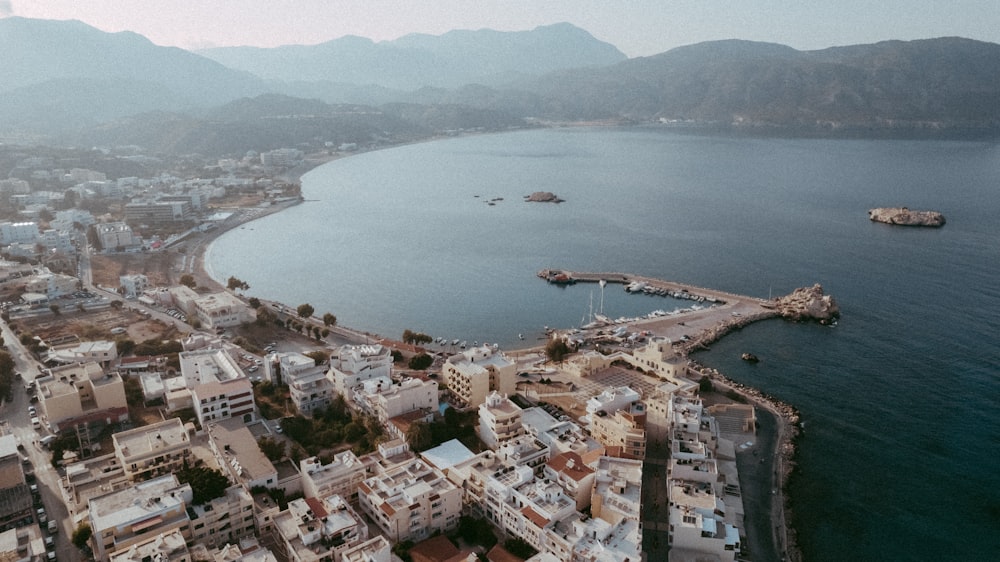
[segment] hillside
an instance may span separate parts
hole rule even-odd
[[[235,47],[207,49],[197,52],[231,68],[245,70],[263,78],[288,82],[294,81],[344,83],[360,85],[376,85],[393,89],[412,90],[427,86],[449,88],[475,83],[497,85],[522,77],[541,75],[548,72],[569,68],[602,66],[626,60],[625,55],[612,45],[599,41],[582,29],[564,23],[539,27],[529,31],[503,32],[486,29],[451,31],[439,36],[411,34],[392,41],[374,42],[365,38],[350,36],[311,46],[296,45],[273,48]]]
[[[736,40],[717,41],[685,46],[649,57],[626,59],[617,49],[566,23],[521,32],[455,31],[438,36],[411,35],[385,43],[350,36],[318,45],[264,49],[213,49],[204,53],[261,74],[233,69],[198,54],[156,45],[134,33],[105,33],[79,22],[13,18],[0,19],[0,138],[83,145],[135,144],[152,150],[214,154],[315,142],[369,143],[374,139],[409,139],[457,129],[500,130],[530,122],[607,120],[628,123],[664,123],[702,130],[778,135],[988,137],[1000,136],[1000,45],[959,38],[894,41],[802,52],[782,45]]]
[[[909,42],[896,41],[812,51],[797,51],[785,46],[736,40],[704,43],[675,49],[655,56],[635,59],[599,69],[561,71],[518,86],[522,89],[560,103],[549,107],[553,116],[574,119],[618,117],[640,120],[655,119],[709,123],[746,128],[801,128],[832,131],[843,129],[912,129],[937,130],[955,128],[996,130],[1000,124],[1000,45],[957,38],[944,38]]]

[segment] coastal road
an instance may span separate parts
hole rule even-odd
[[[775,543],[774,499],[777,494],[773,477],[775,466],[775,448],[777,444],[778,431],[777,422],[774,415],[766,409],[756,407],[758,429],[753,447],[743,450],[737,449],[736,459],[745,517],[744,522],[747,546],[752,560],[782,560],[781,554]]]

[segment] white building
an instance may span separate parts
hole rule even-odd
[[[34,243],[39,235],[39,231],[38,224],[34,222],[18,222],[2,221],[0,224],[0,245],[7,245],[15,243]]]
[[[341,496],[333,495],[322,498],[301,498],[289,502],[287,510],[280,513],[274,519],[276,529],[284,544],[289,560],[299,562],[340,559],[343,551],[368,539],[368,526]]]
[[[200,425],[204,428],[208,422],[231,417],[239,418],[248,423],[256,419],[256,410],[251,383],[228,353],[218,349],[195,350],[179,353],[182,374]]]
[[[194,300],[194,306],[195,312],[203,328],[211,329],[231,327],[254,321],[256,316],[251,307],[228,292],[220,292],[199,297]]]
[[[120,248],[123,249],[141,245],[141,238],[134,234],[132,228],[123,222],[116,222],[112,223],[102,223],[94,225],[99,240],[102,248],[106,251],[113,251]]]
[[[335,389],[347,399],[351,399],[351,391],[363,381],[381,377],[390,377],[393,359],[388,348],[378,344],[372,345],[344,345],[331,358],[330,376],[334,381]]]
[[[317,366],[314,359],[299,353],[277,353],[268,357],[265,363],[265,374],[268,380],[273,382],[287,385],[289,389],[289,396],[297,411],[303,416],[311,417],[316,410],[328,408],[335,396],[333,381],[327,376],[326,367],[322,365]]]
[[[254,435],[241,419],[231,418],[222,420],[209,422],[205,428],[208,435],[210,448],[222,470],[228,474],[231,481],[238,483],[248,490],[256,487],[275,488],[278,482],[278,471],[272,463],[261,450]]]
[[[187,540],[191,539],[190,519],[185,509],[194,497],[190,485],[179,483],[175,475],[170,474],[138,484],[90,499],[88,503],[89,522],[93,533],[94,555],[98,560],[107,561],[111,555],[128,549],[160,534],[175,531]]]
[[[318,457],[310,457],[300,461],[300,468],[302,475],[302,486],[305,497],[310,498],[318,498],[333,495],[337,495],[353,503],[357,500],[358,485],[366,478],[366,470],[364,464],[350,450],[335,454],[332,460],[324,466]]]
[[[515,404],[506,396],[493,391],[487,397],[485,402],[479,406],[479,438],[491,449],[496,450],[500,444],[525,433],[521,421],[521,408]]]
[[[403,377],[398,384],[387,378],[378,378],[365,381],[357,387],[353,397],[354,401],[363,412],[376,417],[384,424],[390,419],[405,414],[416,411],[425,411],[436,412],[439,406],[438,395],[438,384],[434,381],[407,377]]]
[[[389,540],[396,543],[408,540],[421,541],[437,531],[449,531],[457,526],[462,507],[462,491],[420,459],[414,459],[389,468],[382,473],[367,479],[359,485],[359,503],[361,508],[379,527]]]
[[[120,276],[120,284],[123,294],[127,298],[138,298],[149,286],[149,282],[148,277],[142,274],[129,274]]]

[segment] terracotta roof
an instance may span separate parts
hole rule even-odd
[[[590,475],[595,471],[587,466],[579,454],[571,452],[564,452],[554,457],[547,462],[548,466],[558,473],[563,473],[573,480],[578,482]]]
[[[306,503],[317,518],[325,517],[328,513],[323,504],[318,498],[305,498]]]
[[[529,506],[525,506],[521,511],[522,514],[534,523],[537,527],[542,528],[549,523],[549,520],[535,511]]]
[[[490,562],[523,562],[523,559],[511,553],[498,544],[497,544],[485,555]]]
[[[385,512],[388,516],[392,516],[395,514],[395,510],[387,503],[389,502],[384,502],[380,504],[380,509]]]
[[[439,535],[416,544],[410,548],[409,553],[415,562],[444,562],[461,553],[459,550],[445,535]]]

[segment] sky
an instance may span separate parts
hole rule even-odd
[[[654,55],[678,46],[713,40],[733,38],[780,43],[803,50],[895,39],[909,40],[946,36],[958,36],[1000,43],[1000,2],[994,0],[467,0],[0,0],[0,17],[16,16],[57,20],[76,19],[107,32],[131,31],[149,38],[154,44],[192,49],[243,45],[265,47],[293,44],[315,44],[351,34],[379,41],[394,39],[413,32],[439,35],[453,29],[529,30],[541,25],[568,22],[615,46],[630,57]]]

